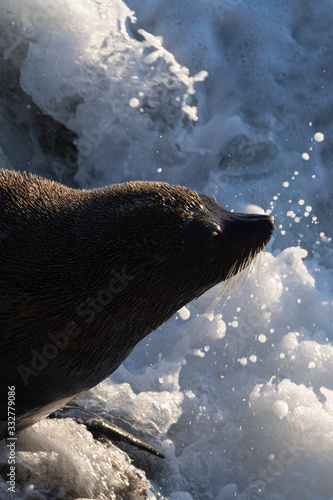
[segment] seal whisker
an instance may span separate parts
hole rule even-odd
[[[258,252],[259,256],[259,257],[256,261],[257,267],[256,265],[257,269],[257,276],[256,278],[258,281],[260,269],[261,267],[262,251],[262,250]]]
[[[248,282],[252,274],[254,268],[257,262],[258,255],[261,257],[262,248],[251,250],[251,254],[244,259],[239,260],[237,259],[231,267],[227,275],[225,280],[219,290],[210,304],[199,319],[180,341],[176,343],[174,347],[178,345],[192,333],[210,313],[220,301],[223,295],[226,295],[222,305],[219,309],[218,313],[220,314],[228,300],[233,300],[238,288],[241,295],[247,281]]]
[[[244,276],[246,279],[247,269],[245,266],[239,273],[237,276],[237,280],[236,280],[235,284],[231,298],[232,299],[235,295],[237,291],[238,288],[239,290],[239,285],[241,284],[244,279]],[[242,289],[242,284],[241,287]]]
[[[231,296],[234,285],[235,280],[232,279],[235,271],[239,263],[236,261],[231,268],[227,275],[226,279],[221,286],[219,290],[212,301],[202,315],[186,334],[173,346],[172,350],[182,342],[192,333],[194,329],[198,327],[201,323],[208,315],[220,301],[223,295],[228,291],[226,295],[225,300],[222,306],[219,310],[219,314]]]
[[[242,293],[246,284],[249,280],[251,276],[251,272],[253,264],[253,260],[250,264],[250,266],[243,271],[243,274],[240,284],[239,296]]]
[[[260,259],[261,251],[259,250],[258,252],[257,250],[254,256],[251,261],[249,268],[249,270],[247,274],[247,280],[248,282],[250,278],[254,272],[256,265],[257,267],[258,257],[259,254],[259,259]],[[244,284],[245,286],[245,283]]]

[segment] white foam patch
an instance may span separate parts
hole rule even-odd
[[[175,145],[191,128],[197,117],[196,106],[190,103],[195,92],[194,84],[205,79],[207,74],[204,70],[191,76],[188,69],[177,62],[173,55],[163,47],[163,40],[141,29],[136,35],[135,16],[122,0],[97,4],[90,0],[84,0],[79,4],[64,0],[57,0],[51,9],[35,0],[26,1],[26,14],[20,35],[28,36],[34,42],[29,45],[28,54],[21,71],[21,86],[43,110],[78,134],[76,145],[79,151],[80,173],[77,178],[84,186],[95,185],[98,178],[101,185],[135,177],[138,162],[145,166],[145,176],[153,175],[150,156],[155,156],[162,165],[166,163],[172,166],[179,154]],[[45,16],[45,21],[38,23],[35,17],[37,12]],[[148,143],[147,129],[151,131]]]
[[[124,497],[131,499],[145,498],[151,488],[144,472],[132,465],[127,455],[117,448],[111,445],[107,446],[96,441],[84,426],[77,424],[70,419],[63,420],[45,420],[38,423],[27,431],[21,433],[16,444],[16,493],[15,498],[21,499],[32,498],[108,498],[113,499]],[[3,445],[0,454],[1,463],[6,463],[6,449]],[[18,484],[25,484],[24,491]]]
[[[135,384],[136,388],[140,387],[140,378],[143,386],[158,384],[162,388],[166,387],[168,391],[155,392],[146,390],[135,394],[130,383],[116,384],[107,379],[87,393],[79,397],[77,400],[83,403],[94,404],[98,407],[114,416],[124,417],[134,428],[137,427],[158,438],[166,434],[172,424],[177,422],[181,414],[181,404],[183,400],[183,395],[179,392],[178,379],[179,370],[177,370],[176,378],[168,373],[162,374],[162,369],[156,370],[155,368],[154,373],[149,374],[149,369],[141,378],[137,373],[135,376],[136,382]],[[154,381],[149,379],[153,377]],[[156,379],[158,373],[158,381]]]

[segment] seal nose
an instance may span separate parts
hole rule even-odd
[[[275,224],[274,218],[268,215],[258,214],[235,214],[240,216],[245,222],[250,222],[258,225],[262,230],[266,231],[271,234],[273,233]]]
[[[248,214],[230,213],[225,224],[223,224],[224,228],[222,232],[224,241],[232,243],[237,243],[245,245],[250,244],[256,241],[267,244],[270,239],[273,232],[275,223],[274,218],[268,215],[256,214]]]

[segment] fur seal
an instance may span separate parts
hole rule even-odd
[[[53,412],[81,393],[93,387],[112,373],[126,358],[138,342],[169,318],[184,305],[218,283],[242,270],[268,242],[274,229],[274,219],[265,215],[247,215],[228,212],[212,199],[187,188],[156,182],[130,182],[94,190],[75,189],[32,175],[3,170],[0,174],[0,345],[1,352],[0,371],[1,422],[0,439],[7,436],[7,390],[14,387],[15,395],[16,431],[20,431]]]

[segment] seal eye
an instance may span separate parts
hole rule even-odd
[[[204,240],[204,246],[210,248],[214,248],[217,244],[218,243],[220,234],[216,231],[213,231],[210,237]]]

